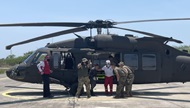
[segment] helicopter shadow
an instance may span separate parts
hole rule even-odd
[[[16,100],[4,102],[0,102],[0,106],[3,105],[17,104],[20,103],[33,102],[37,102],[45,100],[54,99],[60,99],[64,98],[70,100],[68,99],[74,96],[72,96],[66,91],[56,90],[52,90],[51,93],[56,97],[50,98],[43,98],[43,91],[32,91],[20,92],[22,91],[6,93],[8,95],[14,97],[18,97],[19,99],[20,100]],[[34,89],[36,88],[22,87],[18,87],[21,88]],[[27,99],[24,98],[27,97]],[[24,97],[23,99],[21,98]]]
[[[5,86],[3,87],[12,88],[17,88],[26,89],[30,89],[33,90],[31,89],[36,90],[43,90],[43,88],[39,88],[29,87],[25,87],[13,86]],[[50,88],[52,89],[50,90],[60,90],[58,89]]]
[[[171,86],[169,87],[159,87],[144,89],[140,89],[134,90],[132,91],[133,95],[132,99],[133,98],[139,98],[143,99],[158,100],[168,101],[177,102],[184,102],[189,103],[190,101],[190,100],[178,99],[173,99],[169,98],[169,96],[181,94],[179,95],[189,95],[190,93],[190,92],[177,92],[163,91],[159,91],[158,90],[169,89],[173,89],[181,87],[182,86]],[[23,91],[25,92],[19,91],[21,92],[17,91],[19,92],[13,92],[7,93],[7,95],[14,96],[27,97],[32,98],[33,96],[33,99],[25,99],[16,101],[4,102],[0,102],[0,105],[12,104],[21,103],[32,101],[37,101],[44,100],[43,95],[43,91]],[[55,96],[53,99],[70,98],[74,97],[67,91],[61,90],[51,89],[51,94]],[[39,90],[43,90],[39,88],[25,87],[7,86],[5,87],[15,88],[34,89]],[[105,92],[103,91],[94,91],[96,96],[105,96]],[[80,96],[86,96],[86,92],[85,92]],[[114,91],[112,96],[116,95]],[[149,91],[151,90],[157,90],[157,91]],[[161,97],[161,96],[165,96],[166,97]],[[127,97],[130,98],[132,97]],[[168,95],[168,99],[167,97]]]
[[[179,99],[173,99],[169,98],[170,96],[175,95],[190,95],[190,92],[184,92],[176,91],[178,92],[164,91],[159,91],[158,90],[169,89],[171,90],[176,88],[180,88],[182,86],[172,86],[168,87],[158,87],[154,88],[142,89],[135,90],[131,93],[133,93],[133,97],[138,98],[146,99],[155,100],[171,101],[174,102],[184,102],[188,103],[190,102],[190,98],[189,100]],[[157,90],[157,91],[148,91],[150,90]],[[166,96],[164,97],[161,96]]]

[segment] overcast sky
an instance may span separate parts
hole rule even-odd
[[[190,18],[190,13],[189,15],[190,7],[190,0],[29,0],[2,0],[0,8],[0,24],[9,23],[32,22],[87,22],[91,20],[98,20],[96,19],[119,21],[128,21],[135,20],[171,18]],[[9,50],[5,50],[5,46],[18,42],[39,36],[50,33],[62,30],[67,29],[66,27],[1,27],[0,30],[0,51],[0,58],[5,58],[11,53],[17,56],[21,56],[24,52],[33,51],[37,49],[46,45],[46,43],[50,43],[77,37],[72,34],[65,35],[53,38],[30,43],[13,47],[11,51]],[[183,44],[168,43],[173,46],[180,45],[190,45],[190,21],[172,21],[170,22],[162,22],[140,23],[128,24],[116,25],[122,27],[123,27],[145,31],[164,36],[171,37],[178,39],[184,42]],[[114,34],[124,35],[125,34],[133,34],[137,36],[142,37],[143,35],[130,32],[126,31],[118,30],[111,29],[110,32]],[[84,36],[90,35],[88,30],[84,32],[80,32],[77,34]],[[96,35],[95,31],[93,34]]]

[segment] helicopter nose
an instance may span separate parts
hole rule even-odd
[[[6,73],[7,77],[12,78],[10,77],[11,71],[10,69],[6,71]]]
[[[20,72],[18,68],[18,66],[15,66],[6,71],[7,78],[8,77],[11,79],[17,80],[21,80],[24,79],[24,76],[20,74]]]
[[[11,79],[15,79],[14,75],[15,77],[15,71],[14,70],[16,69],[13,68],[11,68],[7,70],[6,73],[7,77],[9,77]]]

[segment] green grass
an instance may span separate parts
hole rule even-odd
[[[0,69],[0,74],[6,73],[4,72],[8,69]]]

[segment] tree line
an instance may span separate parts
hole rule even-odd
[[[5,58],[0,59],[0,67],[5,67],[12,66],[16,64],[20,63],[24,60],[31,54],[33,53],[33,51],[29,51],[29,52],[23,54],[23,56],[19,56],[17,57],[13,54],[9,55]]]
[[[18,56],[17,58],[14,54],[10,55],[9,55],[5,58],[0,59],[0,67],[3,67],[12,66],[21,62],[25,59],[31,54],[33,53],[33,51],[29,51],[29,52],[23,54],[23,56]],[[181,50],[185,50],[189,52],[190,52],[190,44],[189,46],[185,45],[183,46],[174,46],[174,48]]]

